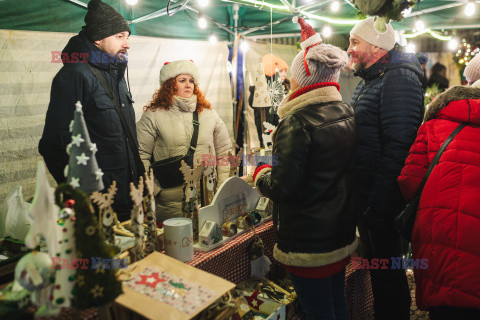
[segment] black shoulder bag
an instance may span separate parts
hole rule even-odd
[[[115,95],[110,88],[107,83],[105,77],[101,74],[99,70],[94,67],[88,62],[88,65],[92,71],[103,87],[106,93],[114,105],[121,122],[123,129],[125,137],[130,145],[134,158],[136,167],[137,175],[136,179],[144,175],[145,169],[140,157],[138,147],[135,143],[133,136],[128,126],[124,115],[120,108],[120,107]]]
[[[411,242],[411,237],[416,216],[422,192],[425,185],[431,173],[438,162],[441,156],[446,148],[457,134],[468,124],[464,122],[457,127],[444,142],[431,163],[421,183],[418,188],[414,197],[407,205],[403,211],[399,215],[394,218],[394,223],[396,227],[400,233],[407,241]]]
[[[194,155],[196,149],[198,136],[199,127],[198,114],[196,110],[193,114],[193,125],[194,129],[189,148],[186,154],[182,156],[178,156],[165,159],[155,162],[151,164],[155,178],[159,181],[161,187],[165,189],[166,188],[171,188],[180,186],[184,184],[184,178],[182,173],[180,170],[182,159],[188,165],[192,168]]]

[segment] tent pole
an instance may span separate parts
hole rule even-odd
[[[233,32],[226,27],[216,21],[210,17],[204,14],[202,14],[204,18],[212,23],[219,28],[223,30],[232,35],[235,35],[234,32]],[[186,4],[185,9],[189,10],[198,14],[200,13],[200,11]]]
[[[132,23],[137,23],[146,21],[159,17],[166,15],[167,13],[166,7],[151,13],[138,18],[132,21]],[[182,5],[180,4],[176,4],[170,7],[171,11],[172,10]],[[69,0],[72,1],[74,0]]]
[[[257,27],[250,28],[250,29],[242,33],[244,35],[261,30],[262,30],[271,26],[272,25],[276,25],[287,21],[291,21],[291,18],[289,17],[285,17],[287,18],[283,18],[272,23],[269,23],[265,25]]]
[[[459,3],[455,3],[443,5],[431,8],[420,10],[414,11],[416,12],[412,12],[407,16],[405,16],[405,19],[425,14],[443,10],[452,8],[464,5],[466,4],[465,2],[461,2]]]
[[[234,124],[239,120],[237,115],[238,101],[239,101],[237,83],[238,85],[238,55],[239,49],[238,33],[237,26],[238,28],[239,10],[239,5],[234,3],[233,8],[233,14],[234,36],[232,54],[232,59],[233,69],[234,73],[232,77],[233,83],[233,89],[234,105],[233,112]],[[234,138],[236,142],[237,136],[237,131],[235,130]]]
[[[80,6],[84,8],[87,8],[88,6],[87,4],[81,1],[77,0],[67,0],[65,1],[70,2]]]
[[[295,13],[297,11],[295,7],[291,4],[287,1],[289,0],[279,0],[293,13]]]

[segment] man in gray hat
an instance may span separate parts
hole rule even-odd
[[[394,30],[389,23],[386,32],[380,33],[374,27],[374,17],[358,22],[350,34],[350,45],[347,52],[351,57],[356,74],[362,78],[352,98],[351,105],[354,109],[357,128],[356,175],[355,180],[357,217],[364,258],[371,259],[385,259],[389,261],[387,268],[370,269],[374,299],[376,319],[409,319],[411,302],[405,270],[392,268],[391,257],[402,258],[401,236],[395,228],[393,222],[394,217],[399,214],[405,205],[397,180],[424,114],[422,85],[423,73],[417,58],[412,54],[407,54],[394,50],[395,42]]]
[[[109,187],[113,181],[117,182],[118,190],[115,197],[114,206],[120,220],[125,220],[129,218],[132,205],[129,194],[130,182],[138,183],[138,175],[142,174],[143,165],[137,161],[138,149],[138,142],[136,137],[135,116],[132,97],[124,77],[127,66],[127,51],[130,47],[128,40],[131,31],[125,18],[111,7],[99,0],[91,0],[88,5],[88,11],[85,17],[85,25],[78,35],[71,38],[62,52],[62,59],[64,65],[54,78],[52,83],[50,104],[47,111],[44,130],[39,145],[39,152],[43,156],[49,170],[58,183],[66,182],[64,169],[68,162],[67,146],[71,140],[68,126],[73,119],[76,101],[80,101],[83,108],[84,117],[90,137],[98,150],[96,154],[98,164],[104,174],[102,177],[105,188]]]

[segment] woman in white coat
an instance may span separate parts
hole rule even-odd
[[[217,157],[227,156],[232,147],[226,126],[215,110],[205,98],[198,86],[199,82],[199,70],[192,61],[180,60],[165,64],[160,71],[160,87],[154,95],[152,100],[145,108],[141,119],[137,124],[137,132],[140,156],[146,168],[150,167],[151,163],[169,158],[186,154],[190,144],[194,129],[192,121],[194,111],[197,111],[200,123],[199,128],[197,145],[194,155],[194,164],[202,162],[204,154]],[[157,221],[163,222],[165,219],[182,216],[182,206],[183,186],[163,189],[155,178],[156,194],[156,207]],[[220,161],[217,167],[217,174],[218,186],[228,178],[230,167],[222,164],[226,161]]]

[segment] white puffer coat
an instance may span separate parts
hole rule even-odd
[[[146,168],[150,167],[150,162],[153,154],[153,161],[157,161],[186,154],[193,134],[193,113],[196,107],[196,97],[189,99],[180,98],[176,96],[169,110],[162,109],[146,110],[137,124],[137,133],[140,156]],[[197,146],[194,156],[194,164],[202,161],[202,155],[207,154],[218,157],[227,156],[232,147],[226,126],[223,121],[214,109],[204,109],[199,115],[199,130]],[[182,216],[181,206],[183,187],[165,189],[161,189],[157,181],[156,186],[159,191],[156,197],[157,219],[161,222],[169,218]],[[230,170],[229,166],[217,166],[218,187],[228,178]]]

